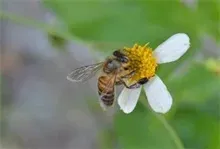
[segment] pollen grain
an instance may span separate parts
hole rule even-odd
[[[127,54],[128,57],[130,61],[130,66],[133,71],[134,69],[136,73],[129,79],[129,82],[137,81],[142,78],[148,78],[148,79],[155,75],[156,68],[157,66],[156,59],[157,58],[153,57],[153,52],[151,48],[147,46],[149,45],[148,44],[141,46],[137,44],[136,44],[131,48],[129,48],[125,47],[124,49]]]

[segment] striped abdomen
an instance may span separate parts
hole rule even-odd
[[[115,80],[110,76],[100,76],[98,79],[98,91],[100,98],[104,105],[109,106],[113,105],[114,101],[114,87],[115,83],[114,85],[115,81],[114,83]]]

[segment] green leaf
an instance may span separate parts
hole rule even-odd
[[[48,39],[54,47],[58,49],[60,51],[66,51],[66,48],[65,47],[67,43],[67,40],[66,40],[62,37],[58,35],[54,34],[50,34],[52,33],[48,34]]]
[[[177,32],[186,32],[191,36],[195,36],[197,31],[196,23],[193,18],[192,12],[181,3],[176,0],[170,0],[168,4],[166,1],[125,1],[121,0],[117,1],[81,1],[69,0],[68,2],[64,2],[61,0],[49,1],[45,1],[46,6],[50,7],[60,17],[66,22],[69,26],[70,31],[77,36],[85,40],[92,40],[100,42],[120,42],[128,45],[132,45],[136,42],[143,44],[150,42],[153,47],[157,46],[160,42],[164,40],[168,37]],[[187,22],[185,20],[180,18],[187,18]]]
[[[45,32],[49,34],[55,35],[66,40],[72,40],[79,41],[78,39],[68,32],[62,28],[58,28],[57,26],[45,24],[45,22],[41,22],[34,20],[33,19],[20,16],[15,15],[7,12],[4,12],[0,11],[0,18],[6,19],[12,21],[16,23],[21,23],[19,24],[26,25],[32,27],[36,29],[40,29]]]
[[[215,38],[215,39],[220,40],[220,5],[220,1],[218,0],[198,0],[197,13],[198,19],[200,26],[200,27],[203,32],[207,32],[207,33]]]
[[[178,149],[183,148],[180,142],[179,141],[177,136],[173,135],[172,128],[170,128],[164,119],[162,121],[160,115],[159,116],[155,116],[154,112],[150,112],[147,108],[140,104],[137,104],[137,106],[134,111],[130,114],[125,114],[121,112],[116,115],[115,122],[115,130],[118,137],[119,144],[121,145],[121,148],[130,149],[145,149],[143,148],[156,149],[162,148],[165,149]]]
[[[206,99],[214,94],[219,92],[220,81],[220,77],[206,68],[204,64],[193,64],[189,69],[184,75],[171,80],[171,81],[167,83],[172,94],[175,94],[175,99],[178,100],[190,102],[204,102]]]
[[[212,100],[212,102],[207,102],[203,104],[182,104],[176,109],[178,109],[173,117],[171,121],[173,125],[176,129],[181,138],[181,140],[183,140],[185,144],[184,144],[186,148],[205,149],[216,149],[220,147],[219,145],[220,131],[220,123],[219,118],[218,118],[213,115],[217,113],[210,113],[210,111],[208,110],[215,108],[217,110],[214,112],[219,111],[219,107],[211,105],[216,104],[219,104],[219,98],[215,100]],[[211,106],[210,109],[206,108],[210,106]]]

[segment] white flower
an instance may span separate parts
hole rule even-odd
[[[178,59],[187,51],[190,46],[190,40],[189,38],[186,34],[182,33],[178,33],[172,36],[160,45],[153,51],[153,55],[156,59],[157,64],[167,63],[170,62],[175,61]],[[160,78],[156,75],[154,77],[150,78],[148,82],[143,85],[149,104],[154,111],[160,113],[165,113],[169,111],[171,107],[172,103],[172,98],[167,88]],[[129,113],[133,111],[136,105],[141,92],[142,87],[138,87],[140,88],[132,89],[124,88],[120,94],[118,98],[118,103],[121,109],[125,113]]]

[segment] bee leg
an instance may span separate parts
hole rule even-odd
[[[143,78],[139,80],[138,83],[142,85],[148,82],[148,79],[147,78]]]
[[[133,76],[135,72],[136,71],[133,71],[129,73],[124,76],[121,77],[123,78],[129,78]]]
[[[124,85],[125,87],[129,89],[133,89],[141,87],[141,85],[142,85],[148,82],[148,79],[147,78],[144,78],[140,79],[137,83],[131,84],[133,85],[127,86],[127,84],[122,80],[120,80],[120,83]]]
[[[129,86],[126,85],[126,88],[131,89],[133,89],[141,87],[141,84],[137,83],[133,84]]]
[[[124,81],[120,80],[116,82],[115,85],[122,85],[124,83],[122,82]]]
[[[117,85],[119,85],[123,84],[126,88],[131,89],[133,89],[141,87],[141,84],[140,83],[136,83],[129,86],[122,80],[120,79],[119,83],[121,83]]]
[[[148,79],[147,78],[143,78],[141,79],[136,83],[126,88],[132,89],[142,87],[140,86],[148,82]]]

